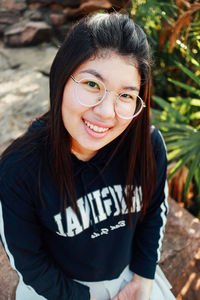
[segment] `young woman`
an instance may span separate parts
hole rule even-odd
[[[98,14],[81,21],[71,30],[55,58],[50,72],[50,109],[46,114],[34,121],[25,134],[14,142],[2,155],[0,170],[0,213],[1,239],[13,268],[19,273],[19,283],[16,293],[16,300],[109,300],[154,300],[175,299],[170,291],[168,282],[157,265],[159,259],[168,209],[167,203],[166,154],[164,143],[159,131],[149,124],[151,78],[149,48],[146,37],[141,28],[125,15],[115,14]]]

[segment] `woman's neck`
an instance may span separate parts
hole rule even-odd
[[[89,152],[91,151],[85,152],[85,150],[82,154],[79,150],[79,152],[74,149],[71,149],[71,152],[80,160],[84,161],[88,161],[93,157],[95,156],[98,151],[94,152],[95,151]]]

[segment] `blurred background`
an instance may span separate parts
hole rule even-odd
[[[111,0],[0,0],[0,146],[0,152],[13,140],[24,132],[31,120],[48,109],[49,94],[48,85],[49,70],[53,59],[67,32],[72,24],[84,16],[90,13],[119,11],[127,14],[143,28],[147,35],[151,46],[152,60],[152,97],[151,122],[161,130],[167,146],[168,154],[168,173],[170,197],[170,211],[161,261],[161,265],[173,285],[173,290],[178,299],[199,300],[200,290],[200,225],[199,221],[200,217],[200,2],[191,0],[163,1],[154,0],[150,1],[146,0],[127,1]],[[9,268],[5,256],[0,251],[0,300],[11,300],[13,288],[16,284],[17,278]]]

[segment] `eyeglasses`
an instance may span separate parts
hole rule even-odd
[[[105,97],[106,93],[111,92],[107,90],[103,82],[99,80],[91,78],[85,78],[78,80],[75,79],[73,75],[70,76],[76,84],[75,93],[75,97],[78,102],[82,105],[88,107],[93,107],[101,103]],[[144,102],[133,90],[129,92],[123,92],[117,95],[115,103],[115,111],[118,116],[123,119],[132,119],[139,115],[142,110],[146,106]]]

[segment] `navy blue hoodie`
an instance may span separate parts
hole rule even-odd
[[[162,242],[168,209],[167,200],[167,193],[166,168],[167,164],[166,151],[161,134],[152,125],[151,130],[151,139],[157,166],[157,184],[145,216],[140,223],[139,218],[142,205],[142,195],[140,186],[136,186],[133,195],[132,218],[132,227],[129,226],[124,187],[126,175],[125,157],[119,154],[113,157],[109,164],[105,167],[106,162],[113,149],[112,143],[101,149],[93,158],[86,162],[81,161],[72,154],[72,159],[77,196],[77,202],[80,212],[79,218],[74,212],[71,207],[67,207],[65,214],[61,214],[60,207],[59,194],[45,164],[40,165],[43,147],[38,143],[31,154],[25,157],[20,153],[11,156],[1,165],[0,173],[0,230],[2,243],[13,267],[18,273],[21,279],[36,295],[42,295],[41,299],[58,300],[90,300],[89,288],[73,280],[92,281],[111,280],[117,278],[128,264],[134,273],[153,280],[157,262],[159,261]],[[41,191],[44,205],[41,205],[41,199],[38,189],[38,168],[42,168],[40,173]],[[30,131],[40,126],[39,122],[34,122]]]

